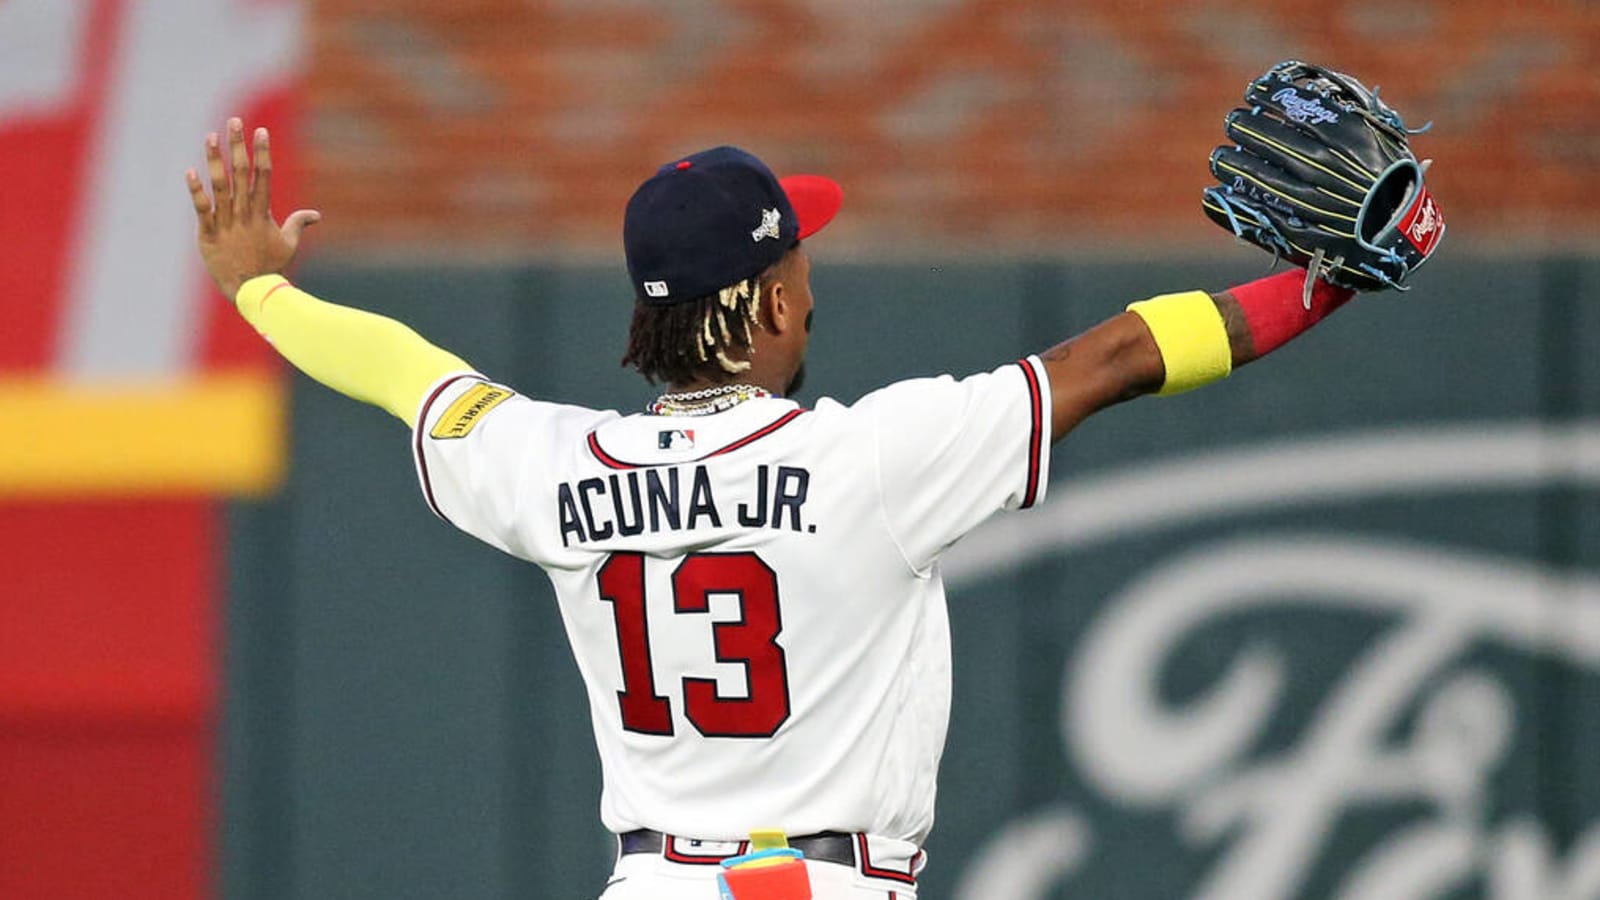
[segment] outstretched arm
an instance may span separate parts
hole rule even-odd
[[[290,285],[281,275],[294,256],[303,230],[321,218],[314,210],[297,210],[279,227],[270,213],[271,158],[268,133],[263,127],[254,133],[254,161],[246,149],[243,123],[236,118],[227,123],[227,164],[217,134],[207,136],[206,154],[211,191],[209,197],[196,171],[187,171],[187,183],[198,221],[198,244],[208,271],[223,293],[234,300],[240,312],[288,361],[317,381],[345,395],[380,407],[412,426],[427,388],[448,374],[473,371],[467,363],[424,340],[405,325],[387,317],[324,302]]]
[[[471,365],[425,340],[406,325],[388,317],[326,302],[294,287],[279,274],[253,278],[238,292],[236,303],[241,315],[272,343],[282,356],[311,378],[348,397],[378,406],[413,427],[426,391],[449,374],[473,372]]]
[[[1150,393],[1178,393],[1226,376],[1231,370],[1260,358],[1316,323],[1352,298],[1353,292],[1317,280],[1305,302],[1305,271],[1297,268],[1208,296],[1201,292],[1167,295],[1143,302],[1040,355],[1049,375],[1053,405],[1052,440],[1059,440],[1091,414],[1122,401]]]

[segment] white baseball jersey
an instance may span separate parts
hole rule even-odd
[[[950,699],[950,642],[938,558],[949,545],[1000,508],[1028,507],[1044,494],[1048,471],[1050,396],[1043,364],[1031,358],[961,380],[945,377],[900,381],[847,406],[824,398],[811,410],[781,398],[752,399],[713,416],[628,415],[533,400],[468,373],[445,379],[426,398],[413,439],[420,481],[433,511],[463,530],[546,571],[554,584],[566,630],[587,690],[604,779],[601,819],[615,833],[642,828],[707,840],[739,840],[753,828],[780,828],[794,836],[826,831],[860,832],[921,844],[933,822],[936,773],[946,734]]]

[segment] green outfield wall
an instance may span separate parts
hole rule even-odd
[[[1039,509],[991,521],[948,558],[956,694],[924,900],[1600,897],[1600,356],[1600,260],[1572,258],[1477,261],[1447,248],[1409,294],[1365,298],[1272,358],[1191,396],[1141,400],[1096,417],[1054,450],[1049,495]],[[416,486],[405,428],[384,414],[334,395],[295,375],[290,479],[273,500],[231,507],[219,877],[229,900],[591,898],[603,884],[613,850],[597,819],[599,776],[583,694],[544,575],[453,530],[430,514]],[[1197,286],[1219,288],[1261,272],[1244,250],[1222,265],[1161,262],[866,266],[830,264],[820,242],[812,257],[817,309],[807,395],[851,399],[900,376],[984,370],[1047,347],[1147,295]],[[634,410],[654,394],[618,363],[630,308],[620,268],[342,268],[327,259],[300,280],[327,298],[395,315],[496,378],[534,396]]]

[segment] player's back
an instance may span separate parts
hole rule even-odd
[[[737,838],[753,827],[780,826],[794,834],[840,829],[910,837],[932,812],[918,808],[906,821],[879,820],[879,803],[896,810],[930,803],[948,704],[948,640],[941,595],[933,582],[914,573],[885,529],[870,430],[858,427],[848,409],[826,401],[810,412],[782,400],[756,400],[709,418],[630,416],[596,428],[555,491],[562,545],[547,561],[593,704],[596,735],[608,770],[604,818],[613,828],[642,827],[705,838]]]
[[[757,827],[779,827],[792,834],[853,830],[919,843],[931,826],[936,772],[949,713],[949,638],[936,552],[998,506],[1035,497],[1043,472],[1037,433],[971,446],[974,435],[953,419],[927,430],[925,406],[1006,398],[990,416],[1038,420],[1037,371],[1032,360],[1005,373],[903,382],[848,407],[825,399],[810,411],[783,399],[753,399],[710,417],[626,416],[517,398],[466,418],[464,440],[445,437],[473,407],[503,402],[493,385],[446,389],[418,434],[424,483],[442,516],[491,543],[546,568],[556,588],[571,644],[586,685],[605,778],[602,818],[614,832],[643,828],[709,840],[735,840]]]

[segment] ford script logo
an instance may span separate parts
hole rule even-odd
[[[1093,803],[1061,801],[1011,822],[967,863],[957,895],[960,900],[1035,900],[1068,896],[1093,867],[1115,859],[1125,898],[1405,900],[1462,896],[1507,900],[1600,898],[1600,820],[1565,822],[1563,835],[1518,796],[1537,766],[1525,745],[1542,702],[1525,675],[1533,664],[1559,666],[1587,684],[1600,677],[1600,576],[1452,543],[1333,528],[1257,532],[1218,528],[1225,538],[1185,542],[1169,557],[1137,559],[1082,632],[1072,635],[1061,683],[1060,741],[1064,762]],[[1383,499],[1521,493],[1557,486],[1600,488],[1600,422],[1559,427],[1515,424],[1389,430],[1272,444],[1156,464],[1058,486],[1037,518],[1013,515],[992,523],[951,555],[946,574],[953,585],[972,584],[1038,559],[1064,557],[1116,540],[1251,515]],[[1340,627],[1355,636],[1315,664],[1290,647]],[[1209,668],[1177,695],[1163,678],[1198,647]],[[1161,888],[1142,880],[1141,864],[1170,873]],[[1175,852],[1150,850],[1129,834],[1161,840]],[[1245,628],[1249,639],[1225,640]]]

